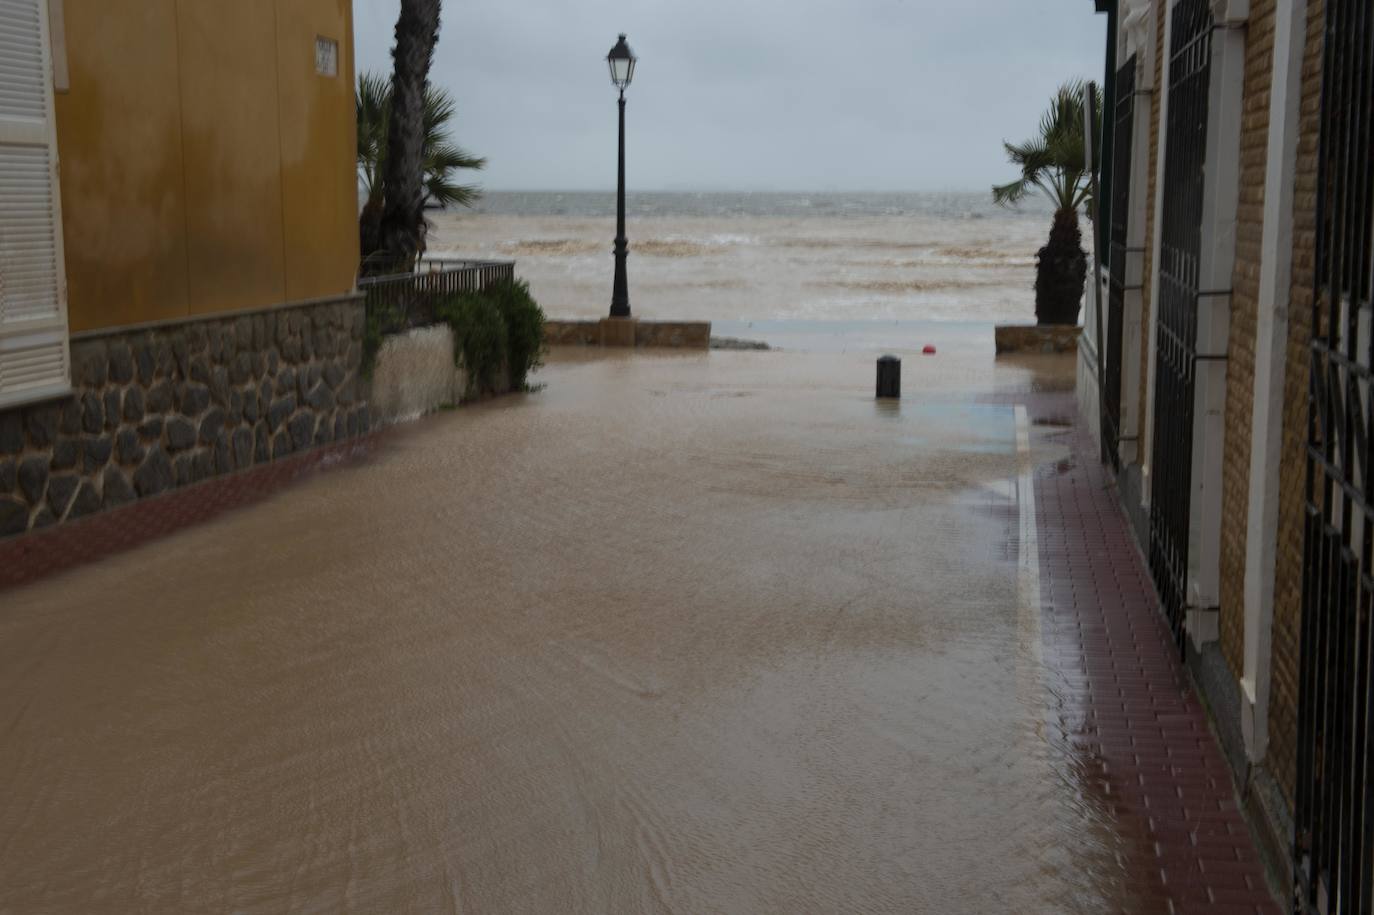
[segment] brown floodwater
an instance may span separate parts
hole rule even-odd
[[[557,355],[540,376],[546,390],[439,415],[386,436],[366,461],[316,475],[267,501],[52,580],[0,594],[0,912],[1095,912],[1130,908],[1117,861],[1129,842],[1059,739],[1039,658],[1036,609],[1018,599],[1016,423],[1012,407],[977,396],[1064,383],[1064,373],[1033,362],[995,367],[988,355],[908,361],[901,405],[874,404],[871,356],[723,352],[688,355]],[[1032,430],[1035,461],[1064,457],[1051,429]]]

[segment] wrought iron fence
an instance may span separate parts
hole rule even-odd
[[[1105,341],[1098,341],[1103,361],[1103,382],[1100,394],[1102,450],[1114,468],[1119,471],[1119,447],[1121,416],[1122,334],[1125,289],[1127,280],[1127,250],[1134,116],[1136,56],[1132,55],[1117,73],[1113,112],[1114,148],[1111,179],[1112,201],[1110,210],[1108,316]]]
[[[1327,0],[1326,11],[1317,207],[1316,270],[1311,339],[1304,562],[1294,850],[1295,913],[1368,913],[1374,906],[1371,879],[1374,868],[1374,721],[1373,577],[1374,505],[1370,497],[1370,439],[1374,431],[1374,401],[1370,390],[1374,352],[1371,246],[1374,242],[1374,127],[1374,16],[1368,0]]]
[[[1180,0],[1173,10],[1160,259],[1158,277],[1160,291],[1156,328],[1156,361],[1150,521],[1150,567],[1181,651],[1184,641],[1192,479],[1194,406],[1203,195],[1213,20],[1208,0]]]
[[[390,333],[412,327],[424,326],[435,322],[437,305],[454,295],[482,290],[495,282],[514,280],[514,262],[441,259],[420,261],[415,272],[362,278],[357,285],[364,294],[369,320],[380,325],[381,332]]]

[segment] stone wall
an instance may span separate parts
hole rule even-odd
[[[81,337],[72,341],[72,396],[0,412],[0,538],[75,519],[138,499],[366,432],[371,420],[359,377],[364,314],[360,298]]]
[[[1219,629],[1222,655],[1236,679],[1243,675],[1244,623],[1244,587],[1248,517],[1257,316],[1263,227],[1270,98],[1273,64],[1276,0],[1253,0],[1247,30],[1240,149],[1239,194],[1227,361],[1224,447],[1222,463],[1222,517],[1226,520],[1221,529]]]
[[[710,344],[711,322],[673,321],[656,321],[634,320],[634,341],[636,346],[653,347],[707,349]],[[581,320],[550,320],[545,322],[545,341],[551,345],[599,345],[603,343],[601,321],[597,319]]]
[[[1306,465],[1304,456],[1307,437],[1309,354],[1315,270],[1317,171],[1321,97],[1324,0],[1312,0],[1308,7],[1294,194],[1294,249],[1286,363],[1272,640],[1272,673],[1267,768],[1273,772],[1289,804],[1293,804],[1295,783],[1303,545],[1303,524]]]
[[[1083,329],[1078,326],[1056,325],[997,325],[994,330],[996,354],[1025,353],[1073,353],[1077,351],[1079,338]]]

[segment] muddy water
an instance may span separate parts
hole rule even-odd
[[[710,355],[560,359],[542,373],[543,393],[441,415],[391,436],[366,463],[318,475],[269,501],[94,566],[0,597],[0,910],[16,912],[1094,912],[1130,907],[1116,889],[1121,835],[1056,741],[1016,580],[1015,426],[1010,406],[975,402],[972,393],[1041,384],[1037,371],[950,360],[907,361],[907,399],[897,408],[873,404],[868,356],[716,352]],[[1061,447],[1038,439],[1041,458]]]

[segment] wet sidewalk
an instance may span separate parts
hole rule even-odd
[[[906,366],[907,401],[874,404],[868,354],[742,353],[560,358],[546,371],[547,391],[448,413],[384,435],[327,473],[286,467],[259,480],[276,494],[254,501],[248,476],[175,493],[167,518],[205,521],[99,561],[0,592],[0,774],[16,801],[0,808],[0,911],[142,911],[977,912],[1272,912],[1220,755],[1178,663],[1105,478],[1073,432],[1045,421],[1074,414],[1063,372],[953,352],[953,356]],[[44,555],[60,557],[123,533],[158,532],[153,502],[53,531]]]
[[[1122,834],[1139,838],[1118,853],[1124,886],[1146,911],[1278,915],[1282,910],[1267,887],[1264,870],[1238,804],[1230,772],[1162,614],[1144,561],[1118,503],[1114,482],[1096,457],[1095,443],[1080,421],[1063,434],[1073,450],[1069,460],[1041,465],[1035,475],[1045,659],[1061,739],[1091,788],[1096,789],[1117,820]],[[1028,398],[1033,417],[1060,423],[1075,417],[1072,395]]]

